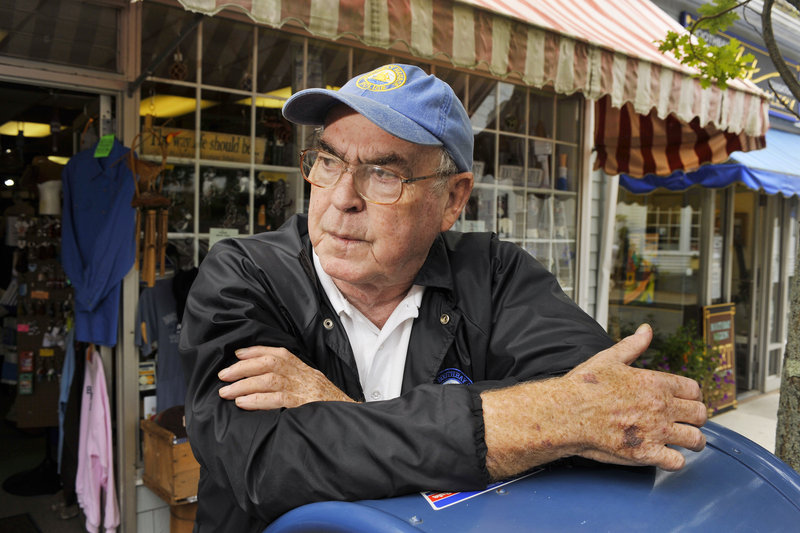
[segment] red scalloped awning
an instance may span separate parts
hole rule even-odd
[[[404,45],[412,55],[426,59],[448,59],[455,66],[481,69],[501,77],[512,76],[535,88],[549,86],[562,95],[580,92],[597,103],[598,120],[595,133],[596,165],[610,174],[625,173],[636,177],[651,172],[666,174],[677,169],[691,170],[704,163],[724,161],[731,151],[747,151],[765,147],[764,136],[768,128],[768,99],[753,83],[736,80],[726,89],[702,89],[692,70],[658,51],[654,41],[664,38],[669,30],[684,32],[684,28],[648,0],[460,0],[206,0],[178,0],[186,9],[211,15],[227,7],[239,8],[259,23],[278,28],[285,24],[300,25],[315,36],[332,39],[355,37],[368,46],[387,48]]]

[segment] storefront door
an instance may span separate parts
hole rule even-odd
[[[797,216],[795,199],[786,199],[780,196],[768,196],[747,191],[737,193],[734,237],[735,255],[738,259],[739,269],[735,269],[734,288],[738,283],[740,300],[737,304],[737,325],[736,346],[738,370],[737,384],[740,391],[752,390],[766,392],[778,389],[780,385],[780,376],[786,340],[789,314],[789,289],[794,270]]]

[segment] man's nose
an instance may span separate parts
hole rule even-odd
[[[363,208],[365,202],[356,190],[355,179],[352,168],[348,166],[344,170],[342,174],[331,192],[332,196],[331,201],[336,207],[343,211],[354,210],[359,210]]]

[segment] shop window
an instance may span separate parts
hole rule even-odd
[[[531,91],[529,120],[530,126],[530,134],[540,138],[552,138],[554,129],[554,112],[556,105],[556,98],[554,94],[543,94],[535,91]],[[570,127],[575,127],[575,123]]]
[[[580,136],[580,129],[575,126],[580,123],[580,115],[582,96],[578,95],[573,95],[569,96],[558,96],[557,100],[556,127],[556,140],[578,143]]]
[[[679,193],[657,191],[648,195],[634,195],[621,188],[617,208],[612,279],[609,297],[609,331],[618,338],[633,332],[640,323],[646,321],[653,325],[657,335],[669,335],[689,320],[698,318],[699,306],[698,296],[701,288],[699,238],[698,232],[702,201],[702,190],[694,189]]]
[[[201,49],[196,55],[190,44],[199,40],[188,37],[183,53],[204,58],[202,79],[194,70],[185,80],[202,80],[200,84],[174,80],[164,70],[141,86],[142,128],[152,127],[163,135],[173,133],[180,142],[169,148],[165,179],[173,207],[169,220],[170,239],[193,238],[193,252],[199,260],[225,229],[243,235],[277,228],[291,213],[307,211],[309,188],[298,172],[298,153],[311,129],[290,124],[281,116],[282,105],[291,94],[306,87],[341,87],[351,76],[394,62],[417,64],[448,82],[468,109],[475,139],[474,164],[475,187],[456,230],[492,232],[523,247],[556,274],[568,296],[574,291],[578,188],[581,166],[579,146],[583,99],[579,96],[559,98],[553,93],[446,68],[376,52],[305,38],[215,17],[199,25]],[[173,27],[182,25],[172,10],[147,3],[143,6],[147,19],[170,20]],[[253,87],[239,83],[254,66],[256,71]],[[212,50],[224,37],[230,44],[227,50]],[[168,100],[185,107],[167,112]],[[144,155],[156,159],[160,154],[151,150]]]
[[[194,165],[178,164],[167,164],[163,174],[164,183],[162,193],[170,199],[170,204],[168,224],[168,232],[174,234],[190,234],[194,232]]]
[[[303,82],[302,78],[303,74],[302,64],[303,50],[303,42],[302,38],[292,36],[269,29],[259,27],[258,32],[257,68],[256,75],[258,80],[256,90],[266,96],[275,100],[268,108],[279,111],[284,101],[301,87]]]
[[[170,147],[170,155],[174,157],[194,157],[193,141],[190,148],[187,144],[194,136],[196,109],[197,105],[195,88],[183,85],[176,85],[154,81],[147,81],[142,84],[139,108],[142,128],[156,127],[174,129],[168,131],[179,130],[180,135]],[[210,102],[201,102],[201,107],[210,104]],[[176,153],[179,147],[184,148]]]
[[[141,58],[142,68],[152,67],[155,61],[174,41],[183,29],[191,22],[194,15],[186,10],[168,7],[150,2],[146,4],[142,17],[142,35]],[[178,81],[192,82],[196,81],[197,61],[197,46],[196,29],[184,38],[178,47],[171,53],[167,59],[156,65],[153,73],[156,77]]]
[[[208,233],[213,228],[235,229],[240,234],[247,234],[249,230],[249,186],[250,182],[249,171],[245,168],[234,168],[218,166],[201,166],[200,171],[200,204],[199,217],[201,233]]]
[[[249,92],[253,90],[254,55],[253,50],[254,27],[249,24],[233,22],[220,17],[205,17],[203,24],[203,39],[202,70],[203,84],[229,88]]]
[[[306,87],[318,87],[334,89],[338,89],[348,81],[350,77],[348,72],[349,54],[346,48],[322,43],[309,43],[308,49],[307,82]]]
[[[527,91],[525,87],[505,83],[500,85],[499,98],[499,130],[506,132],[525,134],[525,122],[524,118],[526,109]]]
[[[580,170],[578,143],[560,141],[551,137],[559,101],[554,96],[531,90],[523,86],[470,76],[467,85],[467,107],[475,135],[474,166],[475,186],[459,228],[465,231],[494,231],[502,238],[519,244],[556,275],[565,292],[571,296],[574,292],[578,178]],[[575,112],[576,99],[564,99],[571,108],[562,113],[573,118],[571,139],[580,139],[580,107]]]
[[[0,33],[4,35],[0,45],[0,54],[14,57],[113,72],[119,72],[117,59],[120,10],[116,7],[74,0],[43,0],[36,2],[4,2],[0,4]]]

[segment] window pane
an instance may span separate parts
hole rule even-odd
[[[556,169],[554,186],[557,190],[564,191],[577,191],[579,168],[579,161],[577,148],[569,146],[559,145],[556,148],[556,159],[558,165]]]
[[[554,187],[555,179],[555,170],[552,166],[554,147],[553,143],[545,140],[531,140],[529,143],[529,157],[528,161],[529,169],[527,177],[528,187],[542,189],[550,190]]]
[[[699,228],[702,199],[699,189],[678,193],[657,191],[648,195],[634,195],[620,188],[617,213],[614,267],[609,302],[609,315],[612,319],[614,334],[623,336],[644,321],[651,322],[659,335],[671,334],[688,320],[697,318],[699,282],[699,249],[695,229]]]
[[[525,117],[525,110],[527,94],[527,90],[525,87],[504,83],[499,83],[499,103],[500,129],[503,131],[524,134],[526,130]]]
[[[284,118],[279,107],[273,107],[270,102],[265,105],[260,104],[267,99],[260,99],[259,107],[256,112],[256,164],[262,163],[272,165],[292,167],[298,165],[298,149],[295,142],[295,131],[300,130]]]
[[[147,124],[149,114],[152,126],[158,126],[176,128],[193,132],[195,127],[196,93],[194,87],[188,87],[147,81],[142,84],[140,106],[140,114],[143,126]]]
[[[348,69],[349,54],[346,48],[313,41],[310,41],[308,51],[308,80],[307,87],[339,88],[349,80]]]
[[[490,132],[484,131],[475,135],[474,145],[473,166],[474,179],[476,183],[493,183],[495,178],[495,172],[494,168],[495,158],[495,147],[496,135]]]
[[[497,82],[486,78],[471,76],[469,82],[469,103],[467,111],[474,129],[495,129],[496,101],[496,90]]]
[[[235,22],[219,17],[203,17],[203,34],[202,75],[204,84],[233,88],[250,92],[253,88],[252,74],[253,70],[253,25]]]
[[[306,182],[302,178],[298,172],[259,171],[256,175],[254,197],[255,195],[255,232],[275,230],[288,218],[294,213],[303,210],[303,206],[298,204],[303,194],[303,186]]]
[[[578,144],[580,136],[580,114],[581,104],[583,97],[576,94],[569,96],[559,96],[557,100],[556,129],[556,139],[559,140]]]
[[[550,94],[542,94],[531,91],[530,110],[530,125],[529,134],[538,137],[543,137],[552,138],[553,134],[553,122],[555,103],[555,96]],[[572,126],[577,128],[577,123]]]
[[[259,28],[258,33],[258,66],[257,73],[258,79],[257,88],[258,92],[273,97],[279,98],[283,101],[302,87],[302,54],[303,46],[301,38],[287,35],[269,29]]]
[[[251,159],[251,99],[242,95],[210,90],[202,90],[200,128],[201,132],[200,149],[200,158],[210,160],[249,163]],[[264,159],[265,143],[257,142],[255,146],[255,158],[257,162]]]
[[[163,172],[164,184],[162,193],[170,199],[168,231],[172,233],[194,233],[194,165],[175,164],[169,164]]]
[[[498,189],[497,196],[497,233],[501,238],[510,239],[522,239],[525,232],[525,196],[523,191],[503,187]]]
[[[499,184],[506,185],[523,186],[525,182],[524,164],[525,141],[523,138],[499,135],[499,156],[497,180]]]
[[[208,233],[210,228],[236,228],[241,233],[249,233],[249,172],[245,169],[205,166],[200,168],[201,184],[200,212],[199,216],[201,233]]]
[[[117,45],[119,8],[76,0],[41,0],[37,2],[0,2],[0,33],[4,37],[0,43],[0,54],[15,57],[89,68],[117,73]]]
[[[192,20],[195,15],[182,9],[171,8],[152,2],[145,2],[143,6],[142,33],[142,48],[141,63],[143,69],[151,67],[163,51],[169,47]],[[197,28],[185,37],[173,53],[155,68],[153,75],[157,77],[191,82],[196,80],[197,50]]]
[[[174,163],[176,158],[192,160],[195,156],[195,140],[196,92],[194,88],[147,81],[142,85],[140,107],[142,141],[140,153],[158,159],[162,156],[162,147],[157,139],[172,135],[170,143],[166,145],[168,158]]]

